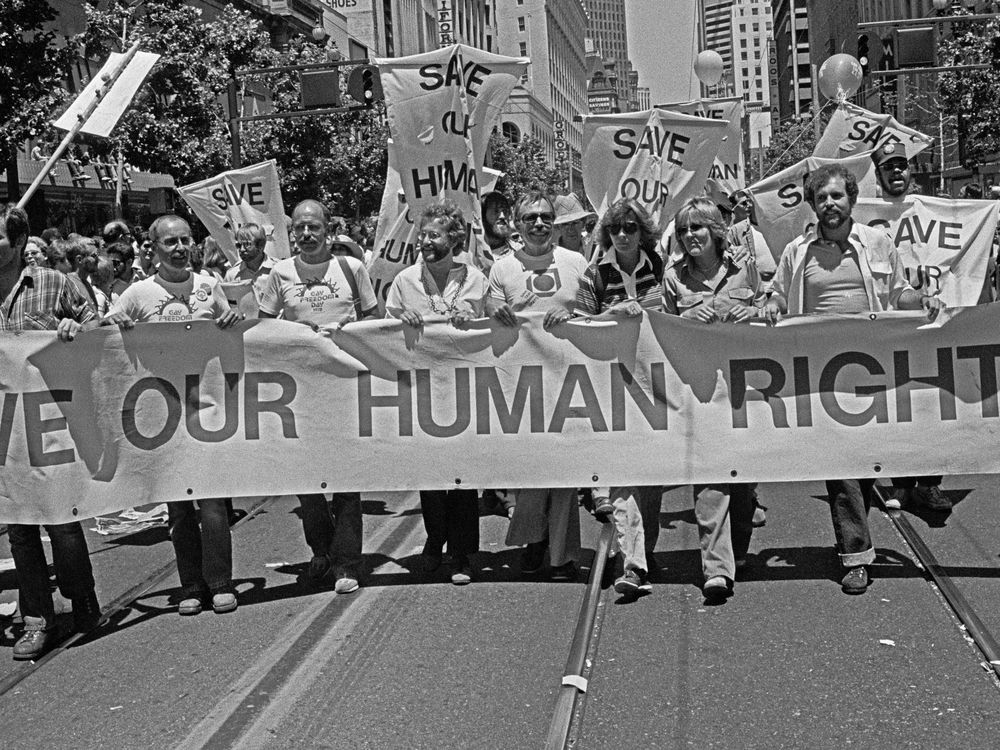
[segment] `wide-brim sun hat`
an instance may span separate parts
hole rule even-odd
[[[596,213],[585,209],[577,196],[573,194],[556,196],[553,203],[556,214],[554,224],[557,225],[598,217]]]

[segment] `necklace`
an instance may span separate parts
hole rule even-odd
[[[443,315],[448,315],[455,312],[458,299],[467,277],[468,271],[468,265],[462,264],[459,277],[456,281],[455,289],[450,302],[444,299],[443,294],[433,291],[427,277],[430,273],[425,264],[421,276],[421,280],[424,291],[427,296],[431,310],[435,313]]]

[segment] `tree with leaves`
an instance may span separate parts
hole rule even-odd
[[[493,131],[489,141],[491,160],[489,166],[504,173],[498,181],[496,189],[501,192],[513,203],[529,189],[536,188],[551,194],[565,193],[565,180],[562,172],[549,165],[542,142],[530,137],[522,137],[516,144],[497,131]]]
[[[73,45],[56,46],[57,34],[44,27],[55,19],[56,13],[46,0],[0,0],[0,78],[3,82],[0,88],[0,157],[6,165],[8,200],[15,200],[20,194],[16,152],[24,140],[34,136],[45,128],[53,112],[67,95],[61,82],[76,51]]]

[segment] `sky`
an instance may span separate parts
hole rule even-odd
[[[629,54],[635,68],[639,73],[639,85],[650,88],[652,104],[689,100],[698,96],[696,79],[693,84],[693,57],[696,52],[695,33],[695,18],[696,0],[626,0],[626,19]]]

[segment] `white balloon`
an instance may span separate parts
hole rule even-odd
[[[720,54],[712,50],[704,50],[697,55],[694,64],[694,68],[696,75],[701,82],[708,86],[714,86],[721,80],[724,69],[724,63]]]

